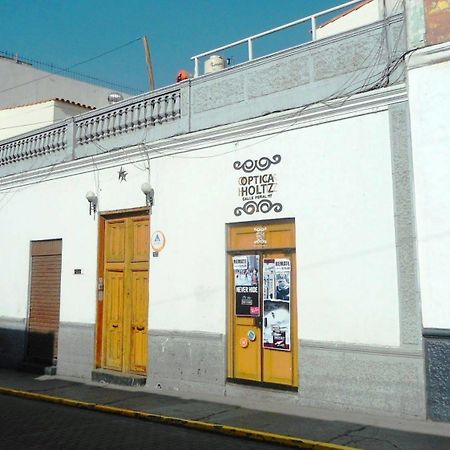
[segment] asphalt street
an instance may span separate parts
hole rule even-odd
[[[248,450],[252,449],[265,450],[287,449],[283,446],[274,445],[183,428],[147,422],[140,420],[31,400],[0,395],[0,446],[1,450],[24,449],[130,449],[204,450]]]

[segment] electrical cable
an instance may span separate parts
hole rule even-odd
[[[22,192],[28,190],[38,184],[45,182],[50,176],[55,168],[57,164],[57,162],[49,167],[48,173],[44,174],[41,179],[21,188],[13,188],[1,191],[4,196],[0,199],[0,211],[6,207],[10,202],[17,194]],[[10,194],[13,194],[8,198],[6,197]],[[4,204],[1,204],[2,200]]]
[[[117,51],[134,43],[141,40],[141,36],[124,44],[104,52],[95,56],[79,62],[71,65],[65,68],[61,68],[61,69],[47,75],[13,86],[0,90],[0,93],[6,92],[26,85],[31,84],[61,73],[67,71],[69,71],[74,68],[100,58]]]
[[[12,60],[20,64],[25,64],[30,66],[39,70],[46,70],[44,71],[55,73],[56,71],[63,72],[72,78],[78,80],[90,82],[101,85],[105,87],[127,91],[136,95],[142,93],[142,90],[130,86],[122,85],[122,84],[106,80],[86,74],[62,68],[53,64],[21,56],[19,59],[18,56],[8,52],[0,50],[0,58],[4,57],[6,59]]]

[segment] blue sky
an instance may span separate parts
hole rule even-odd
[[[134,41],[131,44],[88,63],[77,66],[73,70],[104,80],[131,87],[142,92],[149,89],[143,47],[139,38],[144,35],[149,36],[157,88],[174,83],[178,69],[184,68],[193,73],[193,64],[190,60],[191,56],[334,6],[342,4],[345,0],[230,0],[220,1],[208,0],[128,0],[124,1],[74,0],[0,0],[0,51],[17,54],[21,57],[53,64],[63,69]],[[300,27],[275,37],[262,40],[255,45],[256,56],[294,45],[308,37],[308,28]],[[243,57],[243,50],[235,49],[225,54],[237,64]]]

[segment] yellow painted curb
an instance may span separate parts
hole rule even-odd
[[[246,438],[271,443],[280,444],[296,448],[300,448],[314,450],[359,450],[352,447],[342,446],[337,444],[327,443],[290,436],[236,427],[167,416],[129,409],[76,400],[32,392],[8,388],[0,387],[0,394],[2,394],[43,401],[91,410],[131,417],[158,423],[167,424],[185,427],[193,429]]]

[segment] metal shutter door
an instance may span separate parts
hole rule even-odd
[[[56,362],[57,348],[57,340],[59,324],[60,296],[61,270],[61,256],[62,240],[53,240],[51,241],[37,241],[31,243],[31,278],[30,303],[28,323],[27,360],[38,363],[51,365]]]

